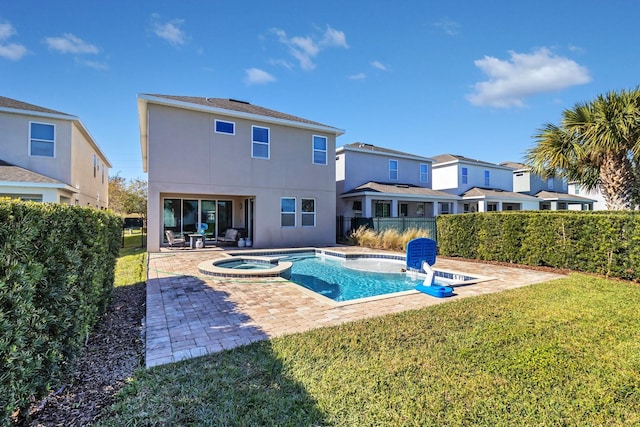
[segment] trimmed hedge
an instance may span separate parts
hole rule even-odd
[[[439,253],[446,256],[456,256],[473,259],[497,261],[536,266],[546,266],[600,274],[630,280],[640,280],[640,252],[637,248],[640,243],[640,215],[635,212],[582,212],[530,211],[526,212],[506,212],[466,214],[439,216],[437,224]]]
[[[116,215],[92,209],[56,204],[27,203],[0,200],[0,391],[0,424],[9,424],[12,412],[27,409],[30,397],[41,398],[53,387],[60,385],[68,375],[74,359],[80,352],[88,334],[108,305],[113,287],[115,265],[121,240],[122,219]]]

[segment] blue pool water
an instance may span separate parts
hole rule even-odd
[[[312,255],[281,258],[284,260],[293,262],[290,280],[315,292],[338,302],[411,290],[417,285],[423,283],[424,277],[412,279],[409,275],[401,272],[402,264],[380,262],[391,269],[396,269],[397,273],[364,271],[344,267],[345,260]]]

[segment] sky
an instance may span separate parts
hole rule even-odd
[[[186,1],[0,0],[0,95],[78,116],[112,164],[110,176],[147,179],[142,169],[136,95],[151,94],[232,98],[343,129],[336,145],[362,142],[428,157],[448,153],[491,162],[522,161],[526,151],[535,144],[534,134],[547,123],[559,123],[563,111],[611,90],[634,89],[640,81],[640,25],[640,1],[549,0],[525,1],[503,0],[320,1],[286,0]]]

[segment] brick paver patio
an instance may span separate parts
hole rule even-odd
[[[500,291],[555,279],[563,276],[556,274],[525,269],[497,266],[443,258],[439,258],[434,268],[491,277],[488,281],[455,288],[453,297],[441,299],[417,292],[355,304],[338,304],[326,302],[300,286],[279,278],[249,280],[243,279],[220,279],[199,274],[197,266],[201,262],[227,256],[219,247],[201,250],[167,250],[149,255],[145,328],[146,338],[146,366],[151,367],[199,356],[274,337],[374,316],[379,316],[446,302],[461,298]],[[332,250],[363,252],[384,252],[351,247],[332,248]]]

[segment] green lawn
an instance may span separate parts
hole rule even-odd
[[[496,294],[458,300],[419,310],[366,320],[271,340],[200,358],[138,372],[102,422],[106,425],[318,426],[323,425],[348,426],[518,426],[619,426],[640,425],[640,286],[575,274],[565,279]]]
[[[137,284],[146,280],[146,248],[142,246],[142,239],[140,233],[131,235],[125,235],[124,242],[124,247],[120,249],[119,256],[116,267],[114,286],[125,286]]]

